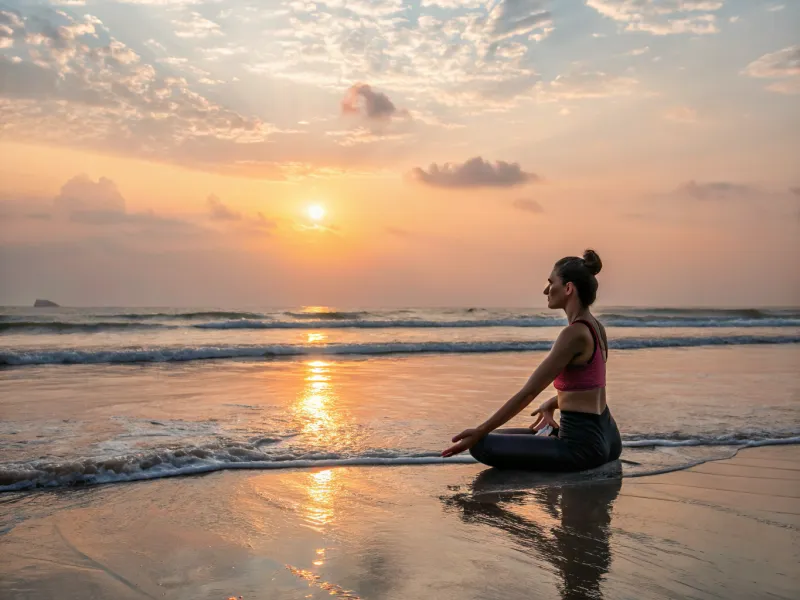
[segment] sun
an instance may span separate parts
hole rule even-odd
[[[308,215],[312,220],[317,221],[322,220],[325,215],[325,209],[320,205],[313,205],[308,207],[307,211]]]

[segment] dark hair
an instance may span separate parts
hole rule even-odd
[[[583,258],[577,257],[566,257],[559,260],[555,265],[556,272],[564,284],[571,282],[576,287],[581,304],[587,307],[594,303],[598,287],[596,276],[602,268],[602,263],[597,253],[593,249],[588,249],[583,253]]]

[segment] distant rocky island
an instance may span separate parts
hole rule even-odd
[[[60,306],[56,303],[49,300],[43,299],[36,299],[34,303],[34,307],[58,307]]]

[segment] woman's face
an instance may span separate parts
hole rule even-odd
[[[554,270],[550,275],[548,279],[548,284],[543,293],[547,296],[548,308],[555,309],[564,308],[566,305],[566,288],[558,274]]]

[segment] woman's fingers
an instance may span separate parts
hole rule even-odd
[[[449,457],[459,453],[471,446],[466,440],[453,445],[442,452],[441,457]]]
[[[545,426],[549,425],[556,429],[560,427],[559,426],[554,419],[552,411],[541,411],[535,421],[531,427],[535,432],[542,430]]]
[[[531,416],[534,416],[541,413],[541,407],[540,407],[536,409],[531,413]]]
[[[468,437],[474,434],[474,430],[470,429],[466,429],[468,430],[465,430],[453,437],[451,441],[455,443]]]

